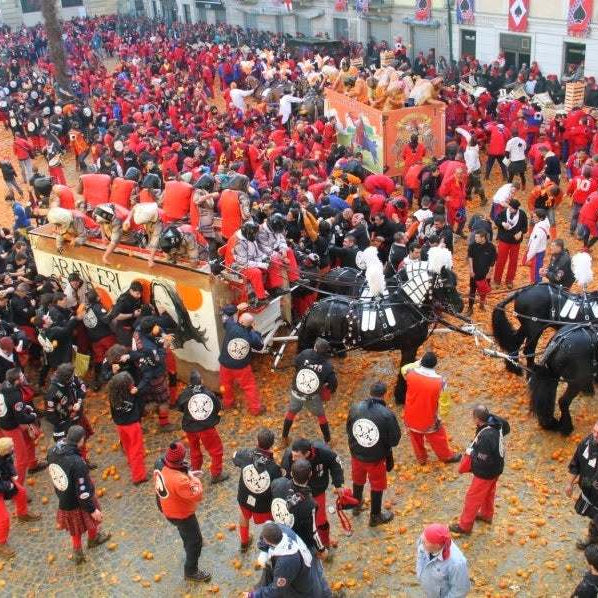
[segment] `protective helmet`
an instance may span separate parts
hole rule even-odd
[[[83,115],[87,118],[91,118],[92,116],[92,111],[90,107],[89,106],[85,106],[82,111]]]
[[[94,220],[105,223],[109,223],[112,222],[115,216],[115,208],[113,204],[104,204],[97,205],[93,212],[93,216]]]
[[[126,172],[124,178],[127,180],[132,180],[138,182],[140,178],[141,174],[140,170],[138,168],[134,167],[129,167]]]
[[[285,229],[286,225],[286,221],[283,215],[279,213],[275,213],[269,217],[267,222],[268,226],[273,232],[278,233],[283,233]]]
[[[71,224],[73,220],[73,216],[70,210],[64,208],[58,207],[53,207],[49,209],[47,215],[47,219],[49,223],[54,225],[58,227],[62,232],[66,232]]]
[[[158,204],[153,202],[144,202],[135,205],[132,211],[133,213],[133,219],[136,224],[142,225],[157,221],[159,216],[159,211]]]
[[[53,184],[51,177],[41,177],[35,179],[33,183],[34,192],[39,196],[44,197],[49,197],[51,193]]]
[[[194,186],[196,190],[197,189],[204,190],[209,193],[214,190],[215,181],[214,177],[210,174],[203,174],[196,182]]]
[[[155,190],[160,189],[160,180],[157,175],[152,173],[148,173],[144,178],[141,184],[142,188],[151,189]]]
[[[164,230],[160,237],[159,242],[160,249],[166,253],[168,253],[174,249],[178,249],[181,245],[182,241],[182,236],[179,230],[176,226],[170,226]]]
[[[259,227],[254,221],[250,220],[243,224],[241,229],[243,235],[247,240],[252,241],[256,240]]]

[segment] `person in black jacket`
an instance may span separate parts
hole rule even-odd
[[[331,449],[319,441],[313,442],[303,438],[294,441],[290,449],[285,450],[281,463],[282,468],[290,475],[291,467],[296,460],[305,459],[311,464],[311,475],[309,479],[309,485],[314,500],[318,506],[315,521],[319,536],[326,549],[330,548],[330,526],[327,518],[326,499],[326,493],[331,477],[335,489],[335,493],[340,495],[344,484],[344,474],[340,457]]]
[[[38,415],[34,407],[24,400],[21,385],[26,380],[20,368],[16,367],[10,369],[6,374],[6,379],[0,388],[3,403],[3,407],[0,411],[0,429],[2,436],[9,437],[13,440],[18,478],[20,484],[24,485],[28,472],[34,473],[47,467],[47,463],[43,461],[37,461],[35,451],[35,443],[30,432],[35,432],[37,436],[41,433],[38,422]]]
[[[326,556],[326,549],[320,537],[316,524],[316,511],[318,507],[312,496],[309,481],[312,471],[311,463],[304,459],[298,459],[291,464],[290,478],[282,477],[273,480],[271,487],[272,493],[271,513],[275,522],[291,527],[313,553],[318,553],[322,559]]]
[[[584,551],[584,555],[589,566],[589,571],[586,572],[582,580],[577,586],[570,598],[596,598],[598,595],[598,545],[592,544],[586,547]]]
[[[496,261],[497,254],[496,249],[492,243],[488,239],[486,231],[481,229],[476,231],[475,236],[475,242],[469,245],[467,254],[468,258],[470,278],[469,301],[468,309],[465,313],[466,316],[472,316],[476,293],[479,294],[480,300],[479,306],[481,311],[485,309],[485,300],[491,289],[489,282],[491,275],[491,271]]]
[[[240,509],[240,518],[239,527],[241,544],[240,548],[241,552],[246,552],[251,542],[249,534],[249,522],[252,518],[256,525],[261,525],[272,518],[270,510],[272,500],[271,481],[286,474],[274,460],[272,449],[274,442],[274,433],[266,428],[261,428],[257,436],[257,448],[237,450],[233,456],[233,463],[241,469],[238,487],[237,499]]]
[[[102,364],[109,348],[116,344],[117,340],[110,326],[110,318],[108,312],[102,305],[98,294],[94,289],[89,289],[86,294],[86,303],[83,318],[83,324],[86,328],[87,334],[91,342],[92,358],[94,369],[94,379],[92,385],[93,390],[98,391],[101,386],[101,380]]]
[[[45,413],[47,420],[54,426],[53,439],[57,441],[64,438],[69,428],[76,424],[82,424],[83,412],[83,401],[85,397],[86,387],[74,373],[74,366],[69,362],[59,365],[45,395]]]
[[[510,433],[510,427],[507,421],[491,413],[485,405],[477,405],[473,410],[473,417],[476,428],[476,435],[471,445],[466,451],[466,457],[462,459],[459,469],[460,473],[473,472],[473,479],[465,498],[463,510],[458,523],[453,523],[449,527],[452,532],[469,535],[476,519],[491,525],[494,512],[494,500],[498,478],[503,473],[505,452],[504,437]]]
[[[575,484],[578,485],[581,492],[575,504],[576,513],[589,519],[588,533],[586,537],[577,541],[576,547],[582,551],[589,545],[594,544],[598,545],[598,471],[596,467],[598,456],[598,421],[593,426],[592,432],[579,443],[568,467],[571,479],[564,493],[571,498]]]
[[[211,459],[210,470],[212,484],[222,482],[229,478],[229,474],[223,471],[223,443],[216,428],[221,418],[220,413],[222,406],[219,397],[202,384],[201,375],[197,370],[192,370],[189,377],[189,384],[178,396],[176,404],[177,409],[183,413],[182,422],[182,429],[186,434],[190,450],[191,466],[193,470],[201,470],[203,463],[201,444],[203,444]]]
[[[108,394],[112,419],[116,425],[121,446],[126,456],[131,474],[132,484],[138,485],[148,481],[148,477],[144,462],[145,451],[141,421],[143,413],[143,402],[137,391],[133,378],[127,371],[118,373],[111,379],[108,389]]]
[[[40,388],[44,386],[48,373],[52,370],[58,368],[61,364],[70,363],[73,357],[73,333],[79,321],[83,319],[83,313],[71,318],[63,324],[55,324],[50,314],[36,316],[33,321],[34,325],[39,329],[38,340],[42,348],[45,358],[45,362],[40,370],[39,379],[39,384]]]
[[[506,281],[506,285],[508,289],[512,288],[518,265],[518,259],[520,247],[524,236],[527,232],[528,228],[528,219],[526,214],[520,207],[520,202],[515,199],[511,199],[506,209],[502,211],[496,216],[495,221],[497,228],[497,237],[498,241],[497,258],[494,273],[494,284],[498,287],[500,286],[504,269],[507,265]]]
[[[555,239],[551,244],[551,255],[548,267],[540,268],[539,273],[551,283],[557,285],[561,285],[568,290],[573,284],[575,280],[571,265],[571,258],[569,252],[565,247],[563,239]]]
[[[116,336],[120,344],[127,346],[131,344],[133,332],[133,322],[139,315],[141,310],[143,287],[139,281],[133,281],[130,285],[129,289],[118,297],[109,315],[112,329]]]
[[[93,548],[110,540],[111,534],[98,529],[103,517],[95,493],[95,488],[89,474],[89,467],[82,455],[86,436],[85,430],[80,425],[72,425],[65,438],[49,449],[48,454],[49,472],[58,500],[57,524],[59,529],[64,529],[70,534],[74,553],[74,564],[80,564],[86,560],[82,547],[82,535],[87,531],[88,537],[87,548]]]
[[[27,494],[24,487],[18,480],[13,457],[14,444],[11,438],[3,437],[0,441],[0,558],[10,559],[16,555],[16,551],[7,545],[10,528],[10,516],[5,504],[6,500],[14,500],[18,519],[24,522],[41,520],[41,514],[28,512]]]
[[[286,447],[289,442],[289,433],[296,416],[305,406],[318,420],[325,442],[330,442],[331,438],[329,424],[324,411],[324,402],[330,398],[330,394],[336,391],[338,383],[334,369],[328,358],[330,351],[330,345],[326,340],[318,338],[314,345],[314,349],[307,349],[298,354],[294,359],[295,371],[291,391],[291,396],[283,424],[282,441]]]
[[[381,382],[375,382],[370,389],[370,397],[352,405],[347,418],[346,426],[352,462],[353,495],[361,504],[354,509],[354,513],[359,513],[363,503],[363,491],[365,483],[369,479],[371,491],[370,527],[387,523],[393,519],[393,513],[382,509],[382,495],[387,486],[386,471],[391,471],[394,465],[392,450],[400,442],[401,432],[396,416],[386,405],[384,400],[387,390],[387,385]]]

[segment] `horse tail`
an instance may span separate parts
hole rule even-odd
[[[533,415],[535,415],[542,427],[548,429],[553,428],[555,423],[554,413],[556,402],[556,397],[558,384],[558,380],[546,366],[536,366],[533,371],[529,379],[528,384],[530,400],[530,409]]]
[[[523,341],[523,336],[521,333],[521,329],[515,330],[506,315],[506,306],[517,298],[523,289],[520,289],[510,295],[505,299],[497,304],[493,310],[492,315],[492,324],[493,334],[496,341],[501,348],[510,354],[517,353]]]

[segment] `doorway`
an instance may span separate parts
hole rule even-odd
[[[529,67],[531,58],[531,37],[518,35],[506,34],[500,34],[500,50],[505,54],[505,64],[507,68],[512,68],[518,71],[524,63]]]
[[[469,30],[461,29],[461,58],[468,56],[474,58],[476,57],[476,30]]]

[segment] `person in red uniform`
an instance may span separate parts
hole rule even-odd
[[[257,385],[251,366],[251,350],[261,350],[263,346],[263,340],[259,332],[253,330],[254,317],[246,312],[240,315],[237,322],[234,316],[237,310],[235,306],[226,306],[223,310],[225,335],[219,358],[220,366],[220,384],[222,388],[223,400],[223,405],[225,409],[233,407],[234,401],[234,386],[235,382],[240,386],[244,393],[251,415],[260,415],[266,412],[261,402]]]
[[[117,427],[118,435],[130,469],[132,484],[138,485],[148,481],[148,477],[144,461],[145,452],[141,420],[143,413],[143,400],[139,395],[132,376],[129,372],[124,371],[116,374],[111,380],[108,387],[108,394],[112,419]]]
[[[28,510],[27,495],[24,487],[18,480],[13,456],[14,446],[12,438],[2,437],[0,441],[0,558],[6,559],[13,558],[17,552],[7,544],[10,530],[10,516],[5,501],[13,500],[16,506],[16,512],[18,520],[24,522],[41,520],[41,514],[30,512]]]
[[[201,555],[203,540],[199,524],[195,512],[203,497],[203,490],[201,482],[194,471],[190,471],[188,464],[185,462],[186,450],[182,442],[175,442],[170,444],[164,457],[157,461],[154,472],[154,478],[158,507],[169,522],[176,527],[183,542],[186,555],[184,567],[184,576],[186,580],[196,582],[208,582],[211,578],[211,574],[198,568],[198,562]]]
[[[240,548],[241,552],[247,552],[252,540],[249,531],[249,523],[252,519],[257,526],[272,520],[271,510],[272,496],[271,482],[276,479],[286,474],[274,460],[272,449],[275,438],[274,433],[266,428],[261,428],[257,435],[257,447],[252,449],[241,449],[233,454],[233,463],[241,469],[238,486],[237,499],[240,510],[239,530],[241,543]]]
[[[98,205],[109,201],[111,184],[111,178],[109,174],[92,173],[81,175],[79,181],[77,192],[84,197],[85,203],[85,211],[91,210]]]
[[[176,402],[177,409],[183,413],[182,422],[182,428],[185,433],[189,444],[191,460],[191,467],[195,470],[201,470],[203,463],[203,457],[201,449],[201,443],[211,457],[210,471],[212,484],[219,483],[229,478],[229,474],[223,471],[223,444],[216,427],[220,420],[221,403],[218,397],[202,384],[201,376],[197,370],[192,370],[189,377],[189,384],[179,395]]]
[[[241,205],[239,197],[239,191],[227,189],[221,193],[218,205],[222,221],[222,227],[221,234],[224,239],[229,239],[236,231],[240,229],[243,220],[242,216]]]
[[[403,177],[412,165],[421,162],[426,154],[425,146],[419,142],[419,138],[417,134],[412,134],[409,143],[404,146],[401,152],[401,159],[403,163]]]
[[[14,367],[6,371],[6,378],[0,389],[4,405],[3,414],[0,418],[0,430],[3,436],[10,437],[14,444],[15,459],[19,483],[24,485],[28,472],[33,473],[45,469],[48,465],[46,461],[37,461],[34,440],[40,433],[38,421],[38,415],[34,407],[24,399],[22,386],[26,379],[20,368]]]
[[[487,148],[488,159],[487,160],[485,174],[485,180],[489,179],[490,173],[495,162],[498,162],[502,175],[504,181],[506,182],[507,178],[507,169],[503,162],[505,154],[505,150],[507,139],[505,132],[504,126],[494,123],[490,123],[486,128],[489,134],[489,142]]]
[[[466,213],[465,209],[466,199],[466,177],[464,168],[460,167],[455,169],[451,175],[446,175],[439,189],[439,195],[445,198],[445,203],[447,211],[447,221],[451,229],[456,225],[456,233],[461,236],[464,236],[463,230],[466,220]]]
[[[586,202],[589,196],[598,190],[598,180],[592,177],[592,170],[589,165],[585,165],[582,170],[581,175],[573,177],[570,181],[566,191],[566,195],[571,198],[570,233],[572,236],[576,231],[580,213],[583,206]]]
[[[88,536],[87,548],[94,548],[108,541],[112,534],[98,530],[103,518],[95,492],[95,488],[89,474],[89,467],[82,455],[86,437],[86,432],[82,426],[72,425],[64,438],[48,450],[49,474],[58,497],[57,528],[66,530],[70,534],[74,553],[74,563],[78,565],[86,560],[82,547],[82,535],[87,532]]]
[[[53,198],[51,198],[51,202],[52,206],[54,197],[58,202],[59,207],[71,210],[76,210],[76,205],[75,196],[71,188],[64,184],[57,184],[52,186],[52,190]]]
[[[476,435],[459,467],[459,473],[472,472],[473,479],[465,497],[464,506],[458,523],[453,523],[449,527],[452,532],[469,535],[476,519],[491,525],[494,513],[494,500],[498,478],[502,474],[504,467],[504,438],[510,431],[510,427],[507,421],[493,414],[483,405],[477,405],[473,410],[473,418],[476,428]]]
[[[581,208],[579,216],[579,222],[577,230],[577,235],[584,243],[584,248],[587,250],[591,248],[598,239],[598,192],[595,192],[588,196],[586,202]]]
[[[437,364],[437,356],[432,352],[425,352],[420,361],[405,365],[401,370],[407,386],[404,414],[404,422],[408,430],[412,446],[418,463],[426,465],[428,458],[425,443],[426,439],[438,458],[445,463],[454,463],[460,461],[461,455],[451,450],[449,446],[445,428],[438,415],[438,409],[440,396],[446,385],[446,381],[434,369]]]

